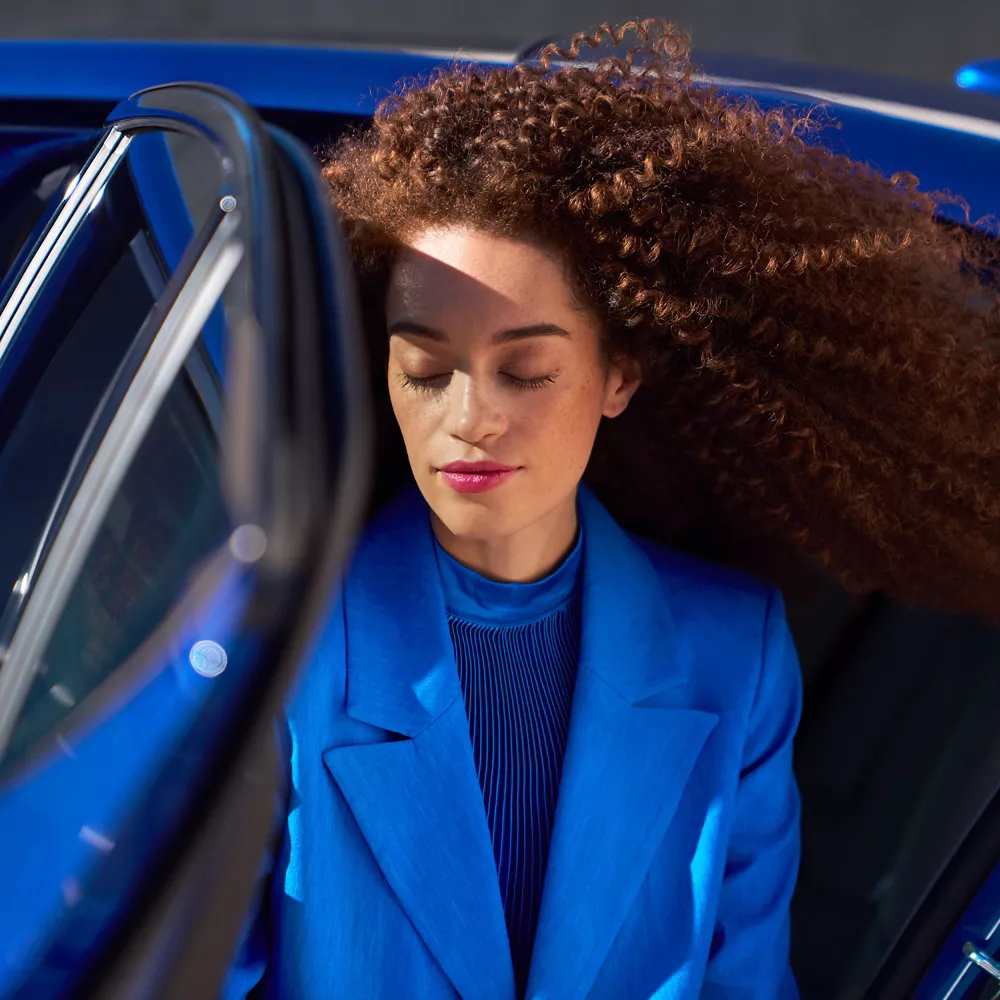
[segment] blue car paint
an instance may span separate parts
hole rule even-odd
[[[129,791],[149,777],[165,746],[179,737],[213,683],[193,677],[183,657],[165,657],[153,679],[128,693],[130,710],[110,717],[74,748],[75,756],[51,754],[25,778],[0,790],[0,861],[5,865],[5,893],[15,888],[25,903],[9,936],[6,925],[0,937],[6,945],[0,969],[0,994],[6,991],[40,954],[48,934],[66,914],[67,884],[85,876],[101,855],[92,838],[80,840],[80,828],[114,832]],[[144,86],[192,78],[228,87],[259,108],[316,112],[334,117],[365,115],[402,79],[427,77],[443,60],[432,56],[378,51],[283,46],[118,42],[0,42],[0,99],[116,102]],[[934,125],[887,117],[867,109],[833,104],[829,111],[840,126],[828,128],[817,138],[838,151],[871,163],[888,173],[903,169],[918,174],[925,189],[948,188],[967,197],[973,218],[999,209],[995,180],[1000,176],[1000,141]],[[0,176],[12,152],[68,132],[3,127],[0,111]],[[190,220],[173,220],[166,214],[150,221],[168,262],[178,256],[190,233]],[[1000,907],[1000,885],[995,874],[984,886],[963,927],[982,927]],[[809,107],[817,100],[777,89],[730,88],[767,106]],[[994,78],[1000,94],[1000,63],[993,78],[980,67],[962,77],[962,85],[988,89],[984,82]],[[76,900],[78,922],[89,905],[96,920],[101,900]],[[23,863],[30,851],[43,852],[38,866]],[[954,963],[933,970],[932,977],[954,974]],[[139,185],[171,183],[151,175]],[[120,760],[120,769],[107,768],[108,760]],[[225,683],[236,681],[236,671],[229,671]],[[923,995],[935,996],[930,980]]]
[[[702,54],[695,51],[693,59],[704,73],[713,77],[734,80],[765,82],[770,86],[817,90],[859,96],[993,120],[1000,117],[1000,99],[966,88],[927,81],[876,75],[829,66],[810,65],[758,57],[709,53]]]
[[[19,152],[33,146],[46,143],[48,141],[65,141],[88,136],[92,130],[67,128],[59,129],[4,126],[2,122],[2,112],[0,112],[0,163],[6,173],[7,161],[12,157],[16,157]]]
[[[427,54],[330,47],[162,42],[53,41],[0,41],[0,99],[82,100],[115,102],[147,86],[182,80],[198,80],[229,88],[258,108],[316,112],[333,116],[369,116],[380,98],[395,90],[401,81],[425,78],[450,60]],[[974,218],[995,210],[996,141],[946,128],[891,118],[869,110],[832,104],[830,109],[843,126],[839,133],[828,132],[821,139],[887,171],[908,170],[918,175],[924,188],[958,190],[969,200]],[[803,107],[819,103],[808,96],[781,91],[780,86],[794,86],[791,67],[775,63],[778,86],[772,90],[739,88],[767,105],[788,103]],[[768,72],[762,60],[716,60],[716,70],[758,80]],[[851,76],[827,70],[818,79],[805,82],[831,88],[840,83],[844,93],[852,93]],[[984,113],[984,107],[962,108],[962,93],[955,91],[953,101],[937,100],[937,107],[948,104],[953,112]],[[907,91],[886,80],[884,96],[896,100]],[[1000,94],[1000,71],[995,76]]]
[[[164,42],[42,41],[0,41],[0,99],[82,100],[115,102],[147,86],[183,80],[199,80],[231,89],[257,108],[316,112],[334,117],[371,115],[379,99],[394,91],[402,81],[425,78],[450,60],[428,54],[325,47]],[[826,131],[821,140],[887,171],[908,170],[916,174],[926,189],[945,188],[962,193],[969,200],[973,218],[995,211],[996,141],[935,125],[906,121],[860,108],[831,104],[831,112],[843,124],[839,132]],[[793,86],[788,67],[779,67],[780,84],[775,89],[727,88],[752,95],[765,105],[788,104],[804,107],[820,103],[814,98],[780,90],[780,85]],[[759,79],[767,70],[760,60],[729,61],[718,66],[729,74],[744,69],[747,76]],[[829,88],[839,82],[836,74],[828,70],[819,81]],[[961,93],[956,92],[951,111],[962,112]],[[850,76],[843,73],[842,91],[851,94]],[[887,97],[899,98],[899,87],[887,85]]]
[[[0,41],[0,99],[25,99],[118,101],[141,89],[168,82],[200,81],[228,88],[256,107],[352,115],[371,115],[376,104],[402,77],[425,77],[444,61],[431,55],[352,48],[200,43],[74,41]]]

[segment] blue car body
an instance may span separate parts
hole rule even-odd
[[[45,146],[96,135],[106,114],[118,102],[147,87],[175,81],[201,81],[221,86],[240,96],[266,119],[281,125],[311,145],[322,143],[347,123],[365,119],[403,81],[424,79],[450,60],[448,53],[303,46],[85,41],[0,41],[0,181]],[[891,172],[915,172],[924,188],[960,192],[967,201],[972,221],[1000,210],[1000,100],[959,90],[934,92],[887,81],[858,82],[858,77],[747,60],[705,60],[707,75],[732,94],[749,96],[766,106],[808,107],[828,103],[831,122],[817,138],[832,148]],[[57,798],[64,759],[41,761],[21,782],[0,791],[0,857],[7,872],[0,883],[26,901],[24,907],[1,926],[5,958],[0,971],[0,995],[35,963],[72,889],[58,872],[97,863],[105,847],[98,832],[112,818],[122,788],[137,780],[147,760],[124,750],[133,741],[131,720],[148,713],[166,740],[174,738],[199,703],[201,687],[181,662],[165,663],[154,683],[135,691],[138,715],[124,715],[94,732],[80,752],[123,762],[119,772],[105,771],[101,788],[78,788],[74,799]],[[956,938],[973,934],[983,941],[995,930],[1000,910],[1000,886],[995,876],[984,885]],[[930,973],[921,996],[937,997],[941,985],[967,966],[959,959],[941,961]],[[1000,94],[1000,71],[986,66],[966,71],[959,83]],[[163,246],[185,247],[190,232],[165,216],[160,227]],[[510,53],[476,53],[476,63],[505,65]],[[33,850],[42,857],[33,865],[24,860]],[[77,834],[83,826],[94,834],[81,840]],[[965,215],[954,207],[947,211],[960,221]]]
[[[462,53],[383,51],[372,49],[212,43],[76,41],[0,41],[0,104],[35,106],[44,125],[34,126],[27,108],[0,130],[0,157],[26,144],[73,133],[58,121],[100,121],[99,114],[130,94],[165,81],[197,80],[228,88],[265,115],[279,119],[288,114],[313,116],[305,130],[323,137],[322,118],[364,118],[403,81],[423,79]],[[840,125],[821,136],[825,143],[890,173],[905,170],[917,174],[924,188],[960,191],[969,202],[973,219],[997,210],[992,187],[1000,154],[995,140],[1000,134],[1000,102],[980,94],[860,77],[855,75],[748,59],[711,57],[701,60],[707,74],[730,92],[750,95],[763,104],[808,106],[829,102]],[[510,53],[474,53],[476,63],[504,65]]]

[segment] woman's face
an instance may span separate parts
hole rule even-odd
[[[416,482],[434,514],[453,536],[484,541],[511,535],[566,510],[574,517],[576,488],[589,459],[600,418],[621,413],[637,385],[615,365],[604,364],[598,324],[574,299],[560,263],[532,245],[462,228],[428,230],[410,240],[398,256],[387,294],[387,320],[390,339],[388,378],[390,396]]]

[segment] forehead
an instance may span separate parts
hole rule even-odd
[[[445,229],[422,233],[406,243],[398,255],[389,285],[387,306],[391,315],[406,311],[444,313],[459,312],[501,316],[552,320],[552,312],[564,313],[576,311],[562,265],[549,254],[526,242],[496,237],[465,229]]]

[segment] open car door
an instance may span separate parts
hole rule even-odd
[[[368,498],[369,429],[361,346],[345,249],[313,159],[293,139],[263,124],[239,98],[210,86],[187,84],[148,89],[116,108],[86,159],[75,149],[47,150],[41,216],[0,291],[0,996],[215,997],[238,939],[281,793],[273,721],[335,589]]]

